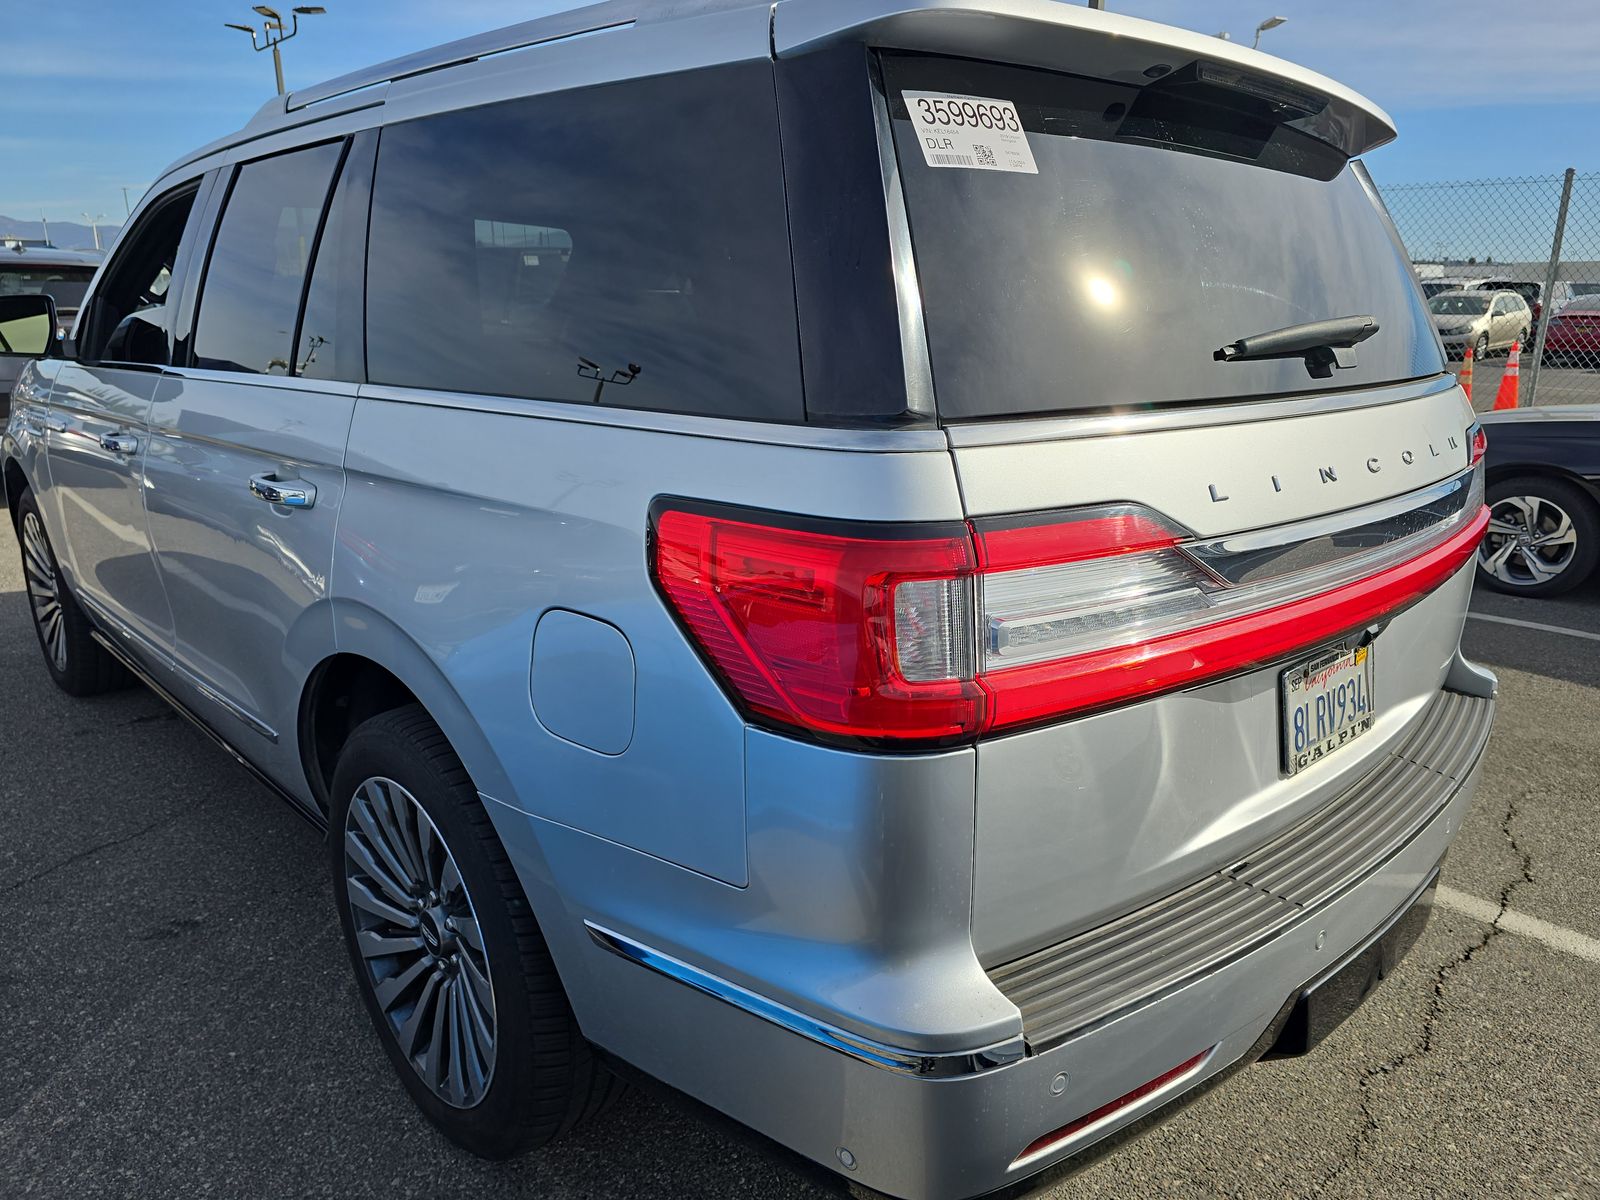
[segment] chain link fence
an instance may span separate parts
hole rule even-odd
[[[1425,291],[1431,296],[1454,290],[1511,290],[1524,296],[1532,312],[1470,314],[1475,300],[1440,301],[1459,319],[1445,342],[1489,347],[1488,356],[1474,355],[1473,404],[1480,410],[1493,406],[1506,361],[1509,339],[1528,329],[1521,355],[1520,405],[1600,403],[1600,172],[1579,173],[1571,169],[1560,175],[1388,186],[1379,188],[1397,226]]]

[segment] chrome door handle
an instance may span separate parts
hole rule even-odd
[[[295,508],[311,508],[315,503],[316,489],[311,483],[301,480],[281,481],[271,476],[265,475],[250,478],[249,489],[252,495],[265,502]]]
[[[53,415],[44,417],[44,426],[47,431],[57,433],[65,433],[69,428],[69,421],[65,418]]]
[[[134,435],[125,433],[109,433],[100,435],[99,442],[101,448],[119,455],[132,455],[138,451],[138,439]]]

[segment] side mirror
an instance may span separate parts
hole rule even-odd
[[[167,335],[164,325],[151,321],[144,310],[130,314],[121,320],[108,340],[101,356],[101,361],[164,366],[170,365]]]
[[[55,304],[52,297],[41,293],[7,296],[0,296],[0,357],[38,358],[46,356],[55,348],[57,323]]]

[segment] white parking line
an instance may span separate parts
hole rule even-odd
[[[1536,622],[1468,611],[1467,616],[1471,619],[1559,634],[1590,640],[1600,641],[1600,633],[1592,632]]]
[[[1508,910],[1502,916],[1499,904],[1440,885],[1435,892],[1434,903],[1440,907],[1447,908],[1489,923],[1497,921],[1502,930],[1539,941],[1550,947],[1593,963],[1600,963],[1600,940],[1528,915]]]

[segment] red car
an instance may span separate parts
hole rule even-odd
[[[1550,320],[1544,346],[1546,360],[1562,360],[1578,366],[1600,367],[1600,295],[1584,297],[1569,304]]]

